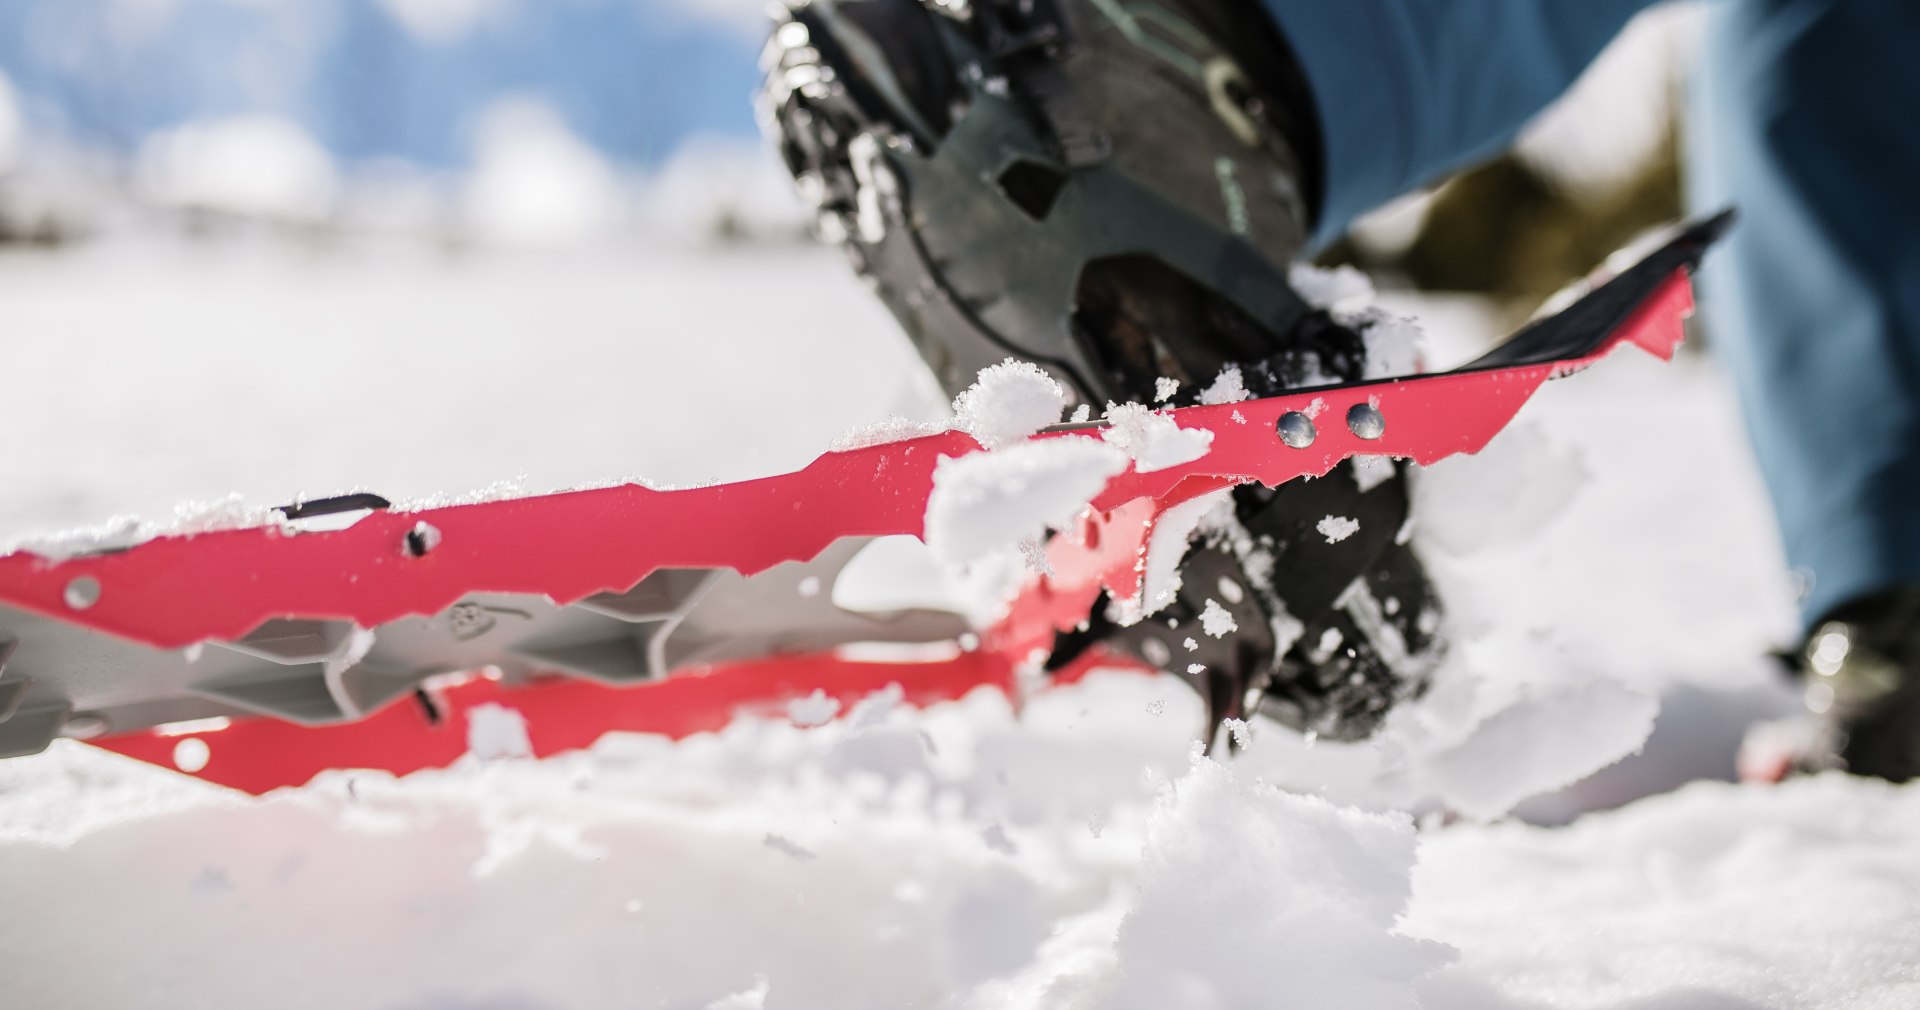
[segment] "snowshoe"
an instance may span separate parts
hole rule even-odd
[[[1219,398],[1225,385],[1258,398],[1385,374],[1364,333],[1335,323],[1296,294],[1287,275],[1310,230],[1319,142],[1304,81],[1282,37],[1256,4],[1234,0],[954,0],[801,0],[784,10],[765,51],[764,117],[801,191],[817,207],[820,236],[842,244],[951,394],[1008,355],[1042,365],[1096,409],[1109,402],[1192,404]],[[1367,737],[1395,702],[1420,692],[1440,655],[1439,607],[1418,558],[1403,538],[1409,505],[1402,465],[1342,466],[1328,480],[1234,492],[1234,530],[1215,530],[1189,560],[1178,597],[1150,627],[1098,607],[1089,627],[1062,642],[1051,664],[1064,667],[1094,642],[1119,646],[1163,669],[1194,670],[1213,723],[1259,710],[1288,725],[1341,741]],[[1229,611],[1241,632],[1229,646],[1203,632],[1208,599]],[[1332,539],[1317,528],[1328,517],[1358,522],[1356,535]]]

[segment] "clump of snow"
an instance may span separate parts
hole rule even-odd
[[[1126,454],[1099,440],[1078,436],[1065,436],[1020,443],[1009,448],[941,459],[936,466],[924,524],[926,542],[936,558],[947,564],[963,564],[1044,536],[1047,529],[1066,529],[1111,478],[1127,469]]]
[[[1229,365],[1224,367],[1214,381],[1199,393],[1199,402],[1204,405],[1214,405],[1241,402],[1249,398],[1250,394],[1245,386],[1242,372],[1238,365]]]
[[[1541,533],[1562,516],[1591,478],[1582,456],[1535,423],[1515,423],[1499,434],[1478,454],[1453,456],[1423,468],[1413,483],[1414,512],[1419,518],[1419,541],[1458,556],[1519,545]]]
[[[1179,381],[1165,376],[1155,379],[1155,387],[1154,402],[1158,403],[1167,401],[1177,394],[1179,387]]]
[[[1363,378],[1374,379],[1412,374],[1421,370],[1424,333],[1414,320],[1380,309],[1374,305],[1377,295],[1371,280],[1360,271],[1346,264],[1330,270],[1302,263],[1291,267],[1289,278],[1291,284],[1308,304],[1327,311],[1335,320],[1360,332],[1367,350]],[[1329,376],[1322,376],[1323,381],[1338,381]],[[1311,376],[1308,384],[1316,384]]]
[[[1102,439],[1124,451],[1133,462],[1136,472],[1145,473],[1168,468],[1200,459],[1210,451],[1214,433],[1204,428],[1183,428],[1169,415],[1154,411],[1141,403],[1110,404],[1104,415],[1110,426],[1102,431]]]
[[[1203,630],[1209,637],[1220,638],[1239,629],[1234,616],[1212,598],[1207,598],[1200,618]]]
[[[1316,308],[1332,311],[1351,311],[1364,308],[1372,303],[1375,297],[1375,289],[1369,276],[1348,264],[1332,268],[1322,268],[1306,263],[1296,263],[1289,269],[1289,282],[1304,301]]]
[[[135,171],[138,189],[145,197],[161,205],[188,210],[213,211],[268,220],[307,223],[321,221],[332,212],[339,189],[338,173],[330,153],[299,125],[283,118],[255,115],[194,121],[150,137],[140,148]]]
[[[1350,537],[1360,529],[1359,520],[1349,517],[1342,517],[1329,514],[1317,522],[1316,529],[1326,540],[1329,544],[1337,543]]]
[[[1082,403],[1075,407],[1070,417],[1071,423],[1080,424],[1088,423],[1091,419],[1091,405],[1087,403]]]
[[[1367,350],[1363,378],[1371,380],[1415,374],[1423,370],[1425,339],[1424,331],[1416,321],[1378,309],[1370,309],[1351,314],[1336,314],[1336,319],[1360,330]]]
[[[1066,402],[1066,392],[1059,382],[1037,365],[1011,358],[982,370],[973,385],[959,395],[953,404],[957,427],[970,435],[986,449],[1002,449],[1023,441],[1042,429],[1059,421]]]
[[[1168,509],[1156,520],[1147,540],[1145,556],[1141,559],[1142,580],[1140,597],[1123,602],[1117,613],[1120,623],[1129,625],[1158,612],[1173,601],[1182,584],[1180,565],[1186,555],[1195,531],[1223,510],[1231,514],[1231,490],[1222,488],[1197,497]]]
[[[495,703],[484,703],[467,710],[468,751],[482,760],[532,757],[533,751],[525,716],[517,710]]]
[[[1396,470],[1392,458],[1378,455],[1363,454],[1352,457],[1351,471],[1355,482],[1362,494],[1369,492],[1394,476]]]
[[[811,728],[827,724],[840,712],[841,704],[838,700],[827,695],[824,690],[816,689],[811,695],[792,700],[787,707],[788,718],[797,726]]]
[[[465,216],[475,235],[484,242],[510,246],[551,247],[596,239],[607,235],[628,215],[628,199],[620,179],[602,155],[577,136],[553,107],[529,98],[509,98],[497,101],[483,114],[478,129],[473,168],[463,198]]]
[[[1537,688],[1479,722],[1455,745],[1420,757],[1418,776],[1456,812],[1487,821],[1505,814],[1525,798],[1566,786],[1638,749],[1650,732],[1659,707],[1658,698],[1605,677]]]
[[[1201,758],[1160,796],[1146,824],[1135,895],[1125,913],[1105,972],[1071,987],[1084,995],[1071,1005],[1108,1010],[1161,1010],[1168,1007],[1272,1006],[1385,1008],[1419,1006],[1418,983],[1453,960],[1449,947],[1404,934],[1399,921],[1409,903],[1417,837],[1406,816],[1365,814],[1311,797],[1286,794],[1232,769]]]

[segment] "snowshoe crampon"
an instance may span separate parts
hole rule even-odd
[[[65,736],[251,792],[304,782],[325,768],[379,768],[398,773],[447,764],[469,750],[470,732],[493,705],[516,712],[533,756],[586,746],[614,729],[682,735],[719,728],[741,711],[774,712],[818,690],[844,702],[896,683],[912,703],[953,698],[984,684],[1015,691],[1017,673],[1048,662],[1056,680],[1120,659],[1099,640],[1074,641],[1099,604],[1140,600],[1156,532],[1223,488],[1315,478],[1355,455],[1429,462],[1483,448],[1545,381],[1578,371],[1624,343],[1670,357],[1692,303],[1689,275],[1725,218],[1697,225],[1559,314],[1527,326],[1491,353],[1455,370],[1163,412],[1178,427],[1212,432],[1203,456],[1145,473],[1133,466],[1108,478],[1071,529],[1046,543],[1048,575],[1033,575],[992,625],[976,629],[955,613],[914,608],[874,614],[835,605],[834,576],[872,537],[924,537],[937,463],[981,450],[958,430],[826,454],[796,473],[702,488],[664,491],[629,485],[404,512],[371,495],[291,507],[272,525],[178,536],[57,558],[22,550],[0,557],[0,756],[30,754]],[[1259,684],[1205,683],[1217,712],[1257,707]],[[1033,440],[1098,438],[1097,424],[1056,426]],[[887,659],[855,644],[909,643]]]

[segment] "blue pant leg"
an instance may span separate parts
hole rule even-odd
[[[1322,241],[1340,233],[1355,215],[1505,147],[1524,122],[1563,91],[1633,15],[1653,2],[1644,0],[1263,0],[1296,52],[1314,97],[1323,131],[1326,185],[1315,236]]]
[[[1920,121],[1920,5],[1904,0],[1744,0],[1714,9],[1696,94],[1689,196],[1701,207],[1739,205],[1743,218],[1700,276],[1704,314],[1739,387],[1753,442],[1779,518],[1789,562],[1813,578],[1803,609],[1810,625],[1841,603],[1878,589],[1920,582]]]

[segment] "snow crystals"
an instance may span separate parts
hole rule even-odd
[[[1200,615],[1203,631],[1208,635],[1215,638],[1221,638],[1228,634],[1238,630],[1238,625],[1232,614],[1212,598],[1208,598]]]
[[[1170,415],[1154,411],[1142,404],[1110,404],[1104,416],[1110,426],[1101,433],[1106,441],[1124,451],[1133,462],[1136,472],[1147,473],[1194,461],[1206,455],[1213,440],[1213,433],[1205,428],[1181,428]]]
[[[973,386],[961,393],[953,403],[957,427],[970,435],[986,449],[1002,449],[1019,443],[1040,430],[1059,421],[1066,402],[1066,391],[1058,381],[1034,364],[1011,358],[982,370]]]
[[[1360,527],[1359,521],[1350,517],[1342,517],[1329,514],[1322,518],[1316,525],[1316,531],[1326,538],[1327,543],[1332,544],[1340,542],[1348,538],[1358,531]]]
[[[1205,405],[1216,405],[1241,402],[1250,398],[1250,393],[1245,387],[1241,369],[1236,365],[1228,365],[1222,369],[1214,382],[1201,391],[1198,402]]]

